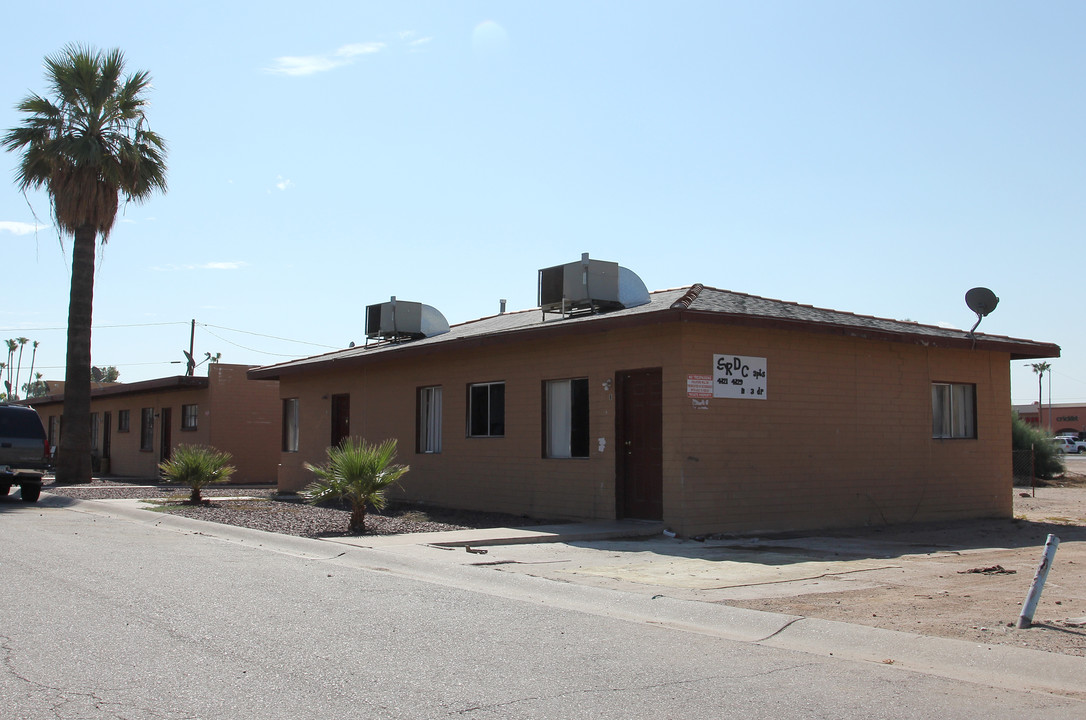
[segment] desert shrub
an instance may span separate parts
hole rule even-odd
[[[1034,462],[1033,472],[1036,477],[1044,479],[1050,479],[1064,472],[1065,466],[1062,457],[1051,440],[1053,435],[1043,428],[1027,423],[1019,417],[1015,411],[1012,415],[1012,447],[1015,455],[1028,454],[1032,447]]]

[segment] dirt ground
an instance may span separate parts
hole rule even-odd
[[[1071,474],[1052,487],[1015,488],[1014,521],[987,520],[912,526],[836,536],[844,543],[865,538],[873,540],[885,564],[820,578],[753,593],[731,592],[735,597],[719,600],[729,605],[841,621],[922,634],[1023,647],[1086,657],[1086,475]],[[1017,619],[1039,565],[1048,534],[1057,536],[1060,542],[1030,629],[1016,629]]]

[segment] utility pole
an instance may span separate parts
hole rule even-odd
[[[189,351],[187,354],[187,365],[186,376],[194,376],[195,369],[194,352],[195,318],[191,320],[190,337],[190,344]]]

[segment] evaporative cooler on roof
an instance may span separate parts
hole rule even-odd
[[[449,332],[451,328],[444,316],[434,307],[416,302],[397,300],[394,295],[388,302],[366,306],[366,340],[374,339],[398,341],[431,337]]]
[[[645,285],[637,275],[616,263],[591,259],[586,252],[580,262],[569,263],[539,270],[539,305],[543,313],[558,313],[564,316],[582,313],[595,313],[638,306],[649,303],[649,295]]]

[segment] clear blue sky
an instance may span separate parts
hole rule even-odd
[[[155,78],[148,118],[169,143],[169,193],[125,209],[100,259],[94,309],[93,362],[118,367],[125,382],[181,373],[191,319],[197,320],[196,354],[221,352],[223,362],[268,364],[364,341],[364,306],[395,296],[436,306],[452,324],[496,313],[503,297],[513,310],[535,306],[537,269],[576,260],[582,252],[629,267],[653,290],[695,283],[876,316],[969,328],[976,319],[962,300],[970,286],[989,286],[1002,300],[981,331],[1059,343],[1064,357],[1051,361],[1053,401],[1086,400],[1086,322],[1079,311],[1086,203],[1083,78],[1086,73],[1086,4],[1079,2],[564,2],[118,2],[103,6],[81,2],[18,3],[6,8],[0,56],[0,130],[20,122],[13,105],[30,92],[46,93],[41,60],[71,41],[124,50],[130,70],[145,69]],[[48,379],[62,379],[70,244],[61,247],[44,194],[20,195],[13,182],[17,156],[0,152],[0,241],[10,284],[0,309],[0,338],[23,336],[40,342],[37,365]],[[1012,364],[1013,401],[1036,400],[1037,378],[1024,361]]]

